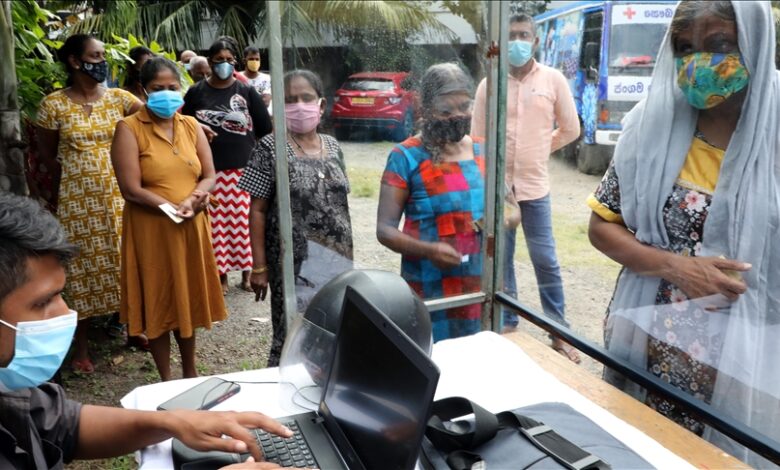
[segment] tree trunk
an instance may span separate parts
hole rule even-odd
[[[0,191],[8,191],[19,194],[26,195],[28,191],[24,171],[24,145],[21,140],[20,123],[20,115],[17,98],[17,88],[14,55],[14,47],[11,8],[11,2],[4,0],[0,4]]]

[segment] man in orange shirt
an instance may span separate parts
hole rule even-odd
[[[535,62],[533,55],[539,43],[532,17],[524,14],[513,16],[510,20],[509,62],[510,70],[507,87],[506,180],[520,206],[522,227],[537,280],[542,307],[546,315],[568,327],[564,315],[564,297],[562,283],[552,230],[548,162],[550,154],[579,137],[580,129],[576,107],[566,78],[557,70]],[[514,265],[516,230],[507,230],[505,265],[505,291],[511,295],[517,295]],[[472,136],[485,137],[486,83],[484,79],[479,85],[476,93],[471,132]],[[553,338],[551,347],[578,364],[580,359],[576,350],[558,338]],[[516,314],[504,312],[504,331],[516,328],[518,321]]]

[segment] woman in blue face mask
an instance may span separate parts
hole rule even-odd
[[[227,277],[229,272],[242,271],[241,289],[251,291],[249,278],[252,261],[248,222],[250,202],[249,194],[238,189],[237,185],[257,141],[272,131],[270,118],[262,98],[255,88],[238,80],[246,80],[243,74],[235,73],[239,61],[238,46],[235,39],[225,36],[215,41],[206,54],[212,71],[209,77],[190,87],[184,97],[185,103],[182,113],[196,118],[202,125],[210,127],[216,135],[210,141],[217,178],[216,185],[213,192],[220,205],[210,210],[214,250],[218,261],[223,293],[228,291]]]
[[[211,246],[209,221],[205,212],[210,202],[210,190],[214,187],[215,176],[210,147],[203,131],[194,118],[176,112],[183,104],[177,67],[168,59],[156,57],[147,61],[141,70],[140,81],[147,98],[146,106],[117,125],[111,156],[119,186],[126,201],[123,216],[120,320],[128,325],[129,335],[146,334],[157,369],[163,382],[170,379],[170,331],[174,334],[181,353],[183,377],[195,377],[195,330],[201,327],[210,328],[212,322],[226,319],[227,313],[223,297],[213,293],[220,291],[215,257]]]
[[[611,166],[589,201],[592,213],[589,234],[593,245],[623,266],[608,312],[605,335],[607,349],[733,418],[776,440],[780,437],[780,370],[774,361],[780,354],[777,326],[780,322],[780,232],[780,166],[777,162],[780,144],[780,80],[775,69],[775,24],[769,2],[685,1],[679,4],[657,59],[648,96],[627,115]],[[675,404],[640,388],[608,370],[605,379],[645,400],[650,406],[758,469],[775,466],[709,428]]]

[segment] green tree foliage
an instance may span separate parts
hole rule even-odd
[[[548,10],[550,0],[534,0],[530,1],[520,0],[512,0],[510,7],[510,14],[519,14],[524,13],[533,16],[543,13]]]
[[[16,74],[19,86],[17,90],[22,120],[32,121],[36,114],[39,103],[45,95],[55,89],[63,86],[65,79],[64,71],[56,61],[55,52],[61,45],[60,41],[49,39],[48,32],[59,25],[58,18],[50,12],[40,7],[34,0],[17,0],[12,3],[13,33],[14,33]]]
[[[56,52],[62,45],[63,41],[53,39],[65,27],[57,16],[50,11],[40,7],[35,0],[15,0],[12,4],[13,29],[15,44],[16,75],[19,86],[18,95],[22,121],[30,122],[34,121],[41,100],[49,93],[64,86],[66,78],[64,67],[57,61]],[[166,51],[158,42],[152,41],[147,45],[144,40],[131,34],[126,38],[112,34],[105,43],[106,59],[109,65],[109,82],[123,83],[128,63],[133,63],[128,54],[131,48],[138,46],[146,46],[155,53],[176,61],[175,53]],[[182,68],[183,79],[189,83],[189,77]]]
[[[124,83],[127,74],[128,64],[134,63],[129,54],[131,49],[140,46],[149,48],[156,55],[167,58],[178,65],[184,87],[190,85],[192,81],[189,75],[180,63],[178,63],[175,52],[171,51],[166,51],[157,41],[152,41],[147,44],[142,38],[136,38],[133,34],[128,34],[127,39],[116,35],[112,35],[112,42],[104,43],[106,51],[106,59],[109,65],[110,76],[110,80],[120,84]]]
[[[234,36],[242,47],[267,37],[266,0],[80,0],[53,2],[60,8],[72,11],[71,28],[72,32],[94,32],[105,41],[110,40],[112,33],[121,32],[152,39],[168,49],[199,48],[206,28],[216,23],[218,35]],[[311,44],[322,43],[322,32],[329,31],[339,34],[357,28],[381,27],[388,31],[410,33],[429,27],[436,27],[437,23],[424,6],[429,2],[341,0],[316,1],[306,0],[289,0],[280,2],[285,45],[293,46],[293,34]]]

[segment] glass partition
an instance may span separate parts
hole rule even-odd
[[[486,214],[487,172],[485,137],[468,137],[474,110],[474,93],[487,72],[486,21],[487,2],[349,2],[337,13],[326,7],[327,2],[279,2],[281,34],[281,84],[274,83],[274,109],[285,108],[284,122],[275,112],[276,139],[283,124],[286,142],[283,155],[276,148],[276,159],[285,158],[289,177],[289,214],[282,210],[274,228],[283,226],[282,218],[291,217],[292,274],[297,314],[304,312],[314,294],[330,279],[351,268],[384,270],[399,273],[436,313],[433,317],[434,337],[441,339],[479,331],[482,327],[483,270],[485,255]],[[488,112],[483,99],[481,113]],[[309,20],[311,28],[302,27]]]
[[[507,2],[354,2],[337,13],[314,1],[281,3],[278,61],[271,60],[275,99],[276,137],[286,143],[276,154],[279,176],[289,174],[290,201],[281,204],[280,219],[287,217],[289,255],[285,289],[298,304],[288,306],[288,319],[296,317],[327,280],[352,267],[396,271],[427,302],[437,340],[492,328],[503,332],[517,327],[512,313],[493,306],[489,293],[499,289],[614,354],[761,432],[773,434],[774,413],[759,410],[776,408],[777,380],[762,358],[774,357],[771,337],[776,307],[763,289],[767,278],[740,263],[741,257],[769,272],[754,247],[766,246],[730,219],[736,212],[768,230],[772,225],[757,211],[748,211],[740,191],[729,192],[727,207],[714,205],[718,170],[729,141],[716,132],[709,135],[693,123],[692,105],[706,99],[689,92],[689,105],[677,106],[686,82],[677,67],[706,66],[663,41],[676,10],[671,2],[578,2],[535,16],[511,16]],[[666,399],[649,395],[547,334],[528,330],[566,357],[628,391],[678,423],[757,464],[764,463],[718,437],[701,422]],[[650,94],[651,77],[661,69],[670,84],[657,93],[667,108],[658,108],[627,136],[623,128],[635,105]],[[656,197],[651,217],[622,212],[625,203],[632,210],[648,211],[644,192],[674,187],[668,198]],[[726,56],[730,83],[738,93],[745,84],[744,63]],[[685,150],[702,151],[715,170],[685,167]],[[744,18],[765,20],[766,5],[746,1],[733,11],[745,7]],[[757,73],[773,76],[773,57],[756,53]],[[610,165],[617,146],[633,165],[634,173]],[[673,143],[680,159],[671,171],[662,152]],[[690,281],[703,268],[717,284]],[[704,224],[711,203],[720,222]],[[748,315],[748,302],[761,310],[758,318]],[[671,268],[658,259],[674,259]],[[734,33],[730,48],[739,47]]]
[[[565,326],[664,383],[706,404],[725,419],[775,440],[777,450],[780,380],[767,358],[776,357],[777,298],[775,281],[777,216],[775,155],[777,129],[773,123],[769,131],[761,117],[774,111],[775,101],[762,94],[762,86],[776,87],[774,17],[767,2],[645,2],[577,2],[537,15],[533,20],[536,68],[522,69],[522,48],[510,49],[510,76],[507,91],[506,171],[520,204],[522,222],[506,242],[504,284],[526,306]],[[708,426],[697,413],[656,392],[646,390],[587,358],[582,365],[676,422],[753,466],[766,469],[771,463]],[[716,51],[698,25],[716,16],[724,21],[721,46]],[[575,362],[577,353],[534,327],[530,332]],[[525,18],[510,22],[510,39],[525,39]],[[760,150],[754,143],[766,134],[772,143]],[[761,32],[748,42],[743,36],[749,31]]]

